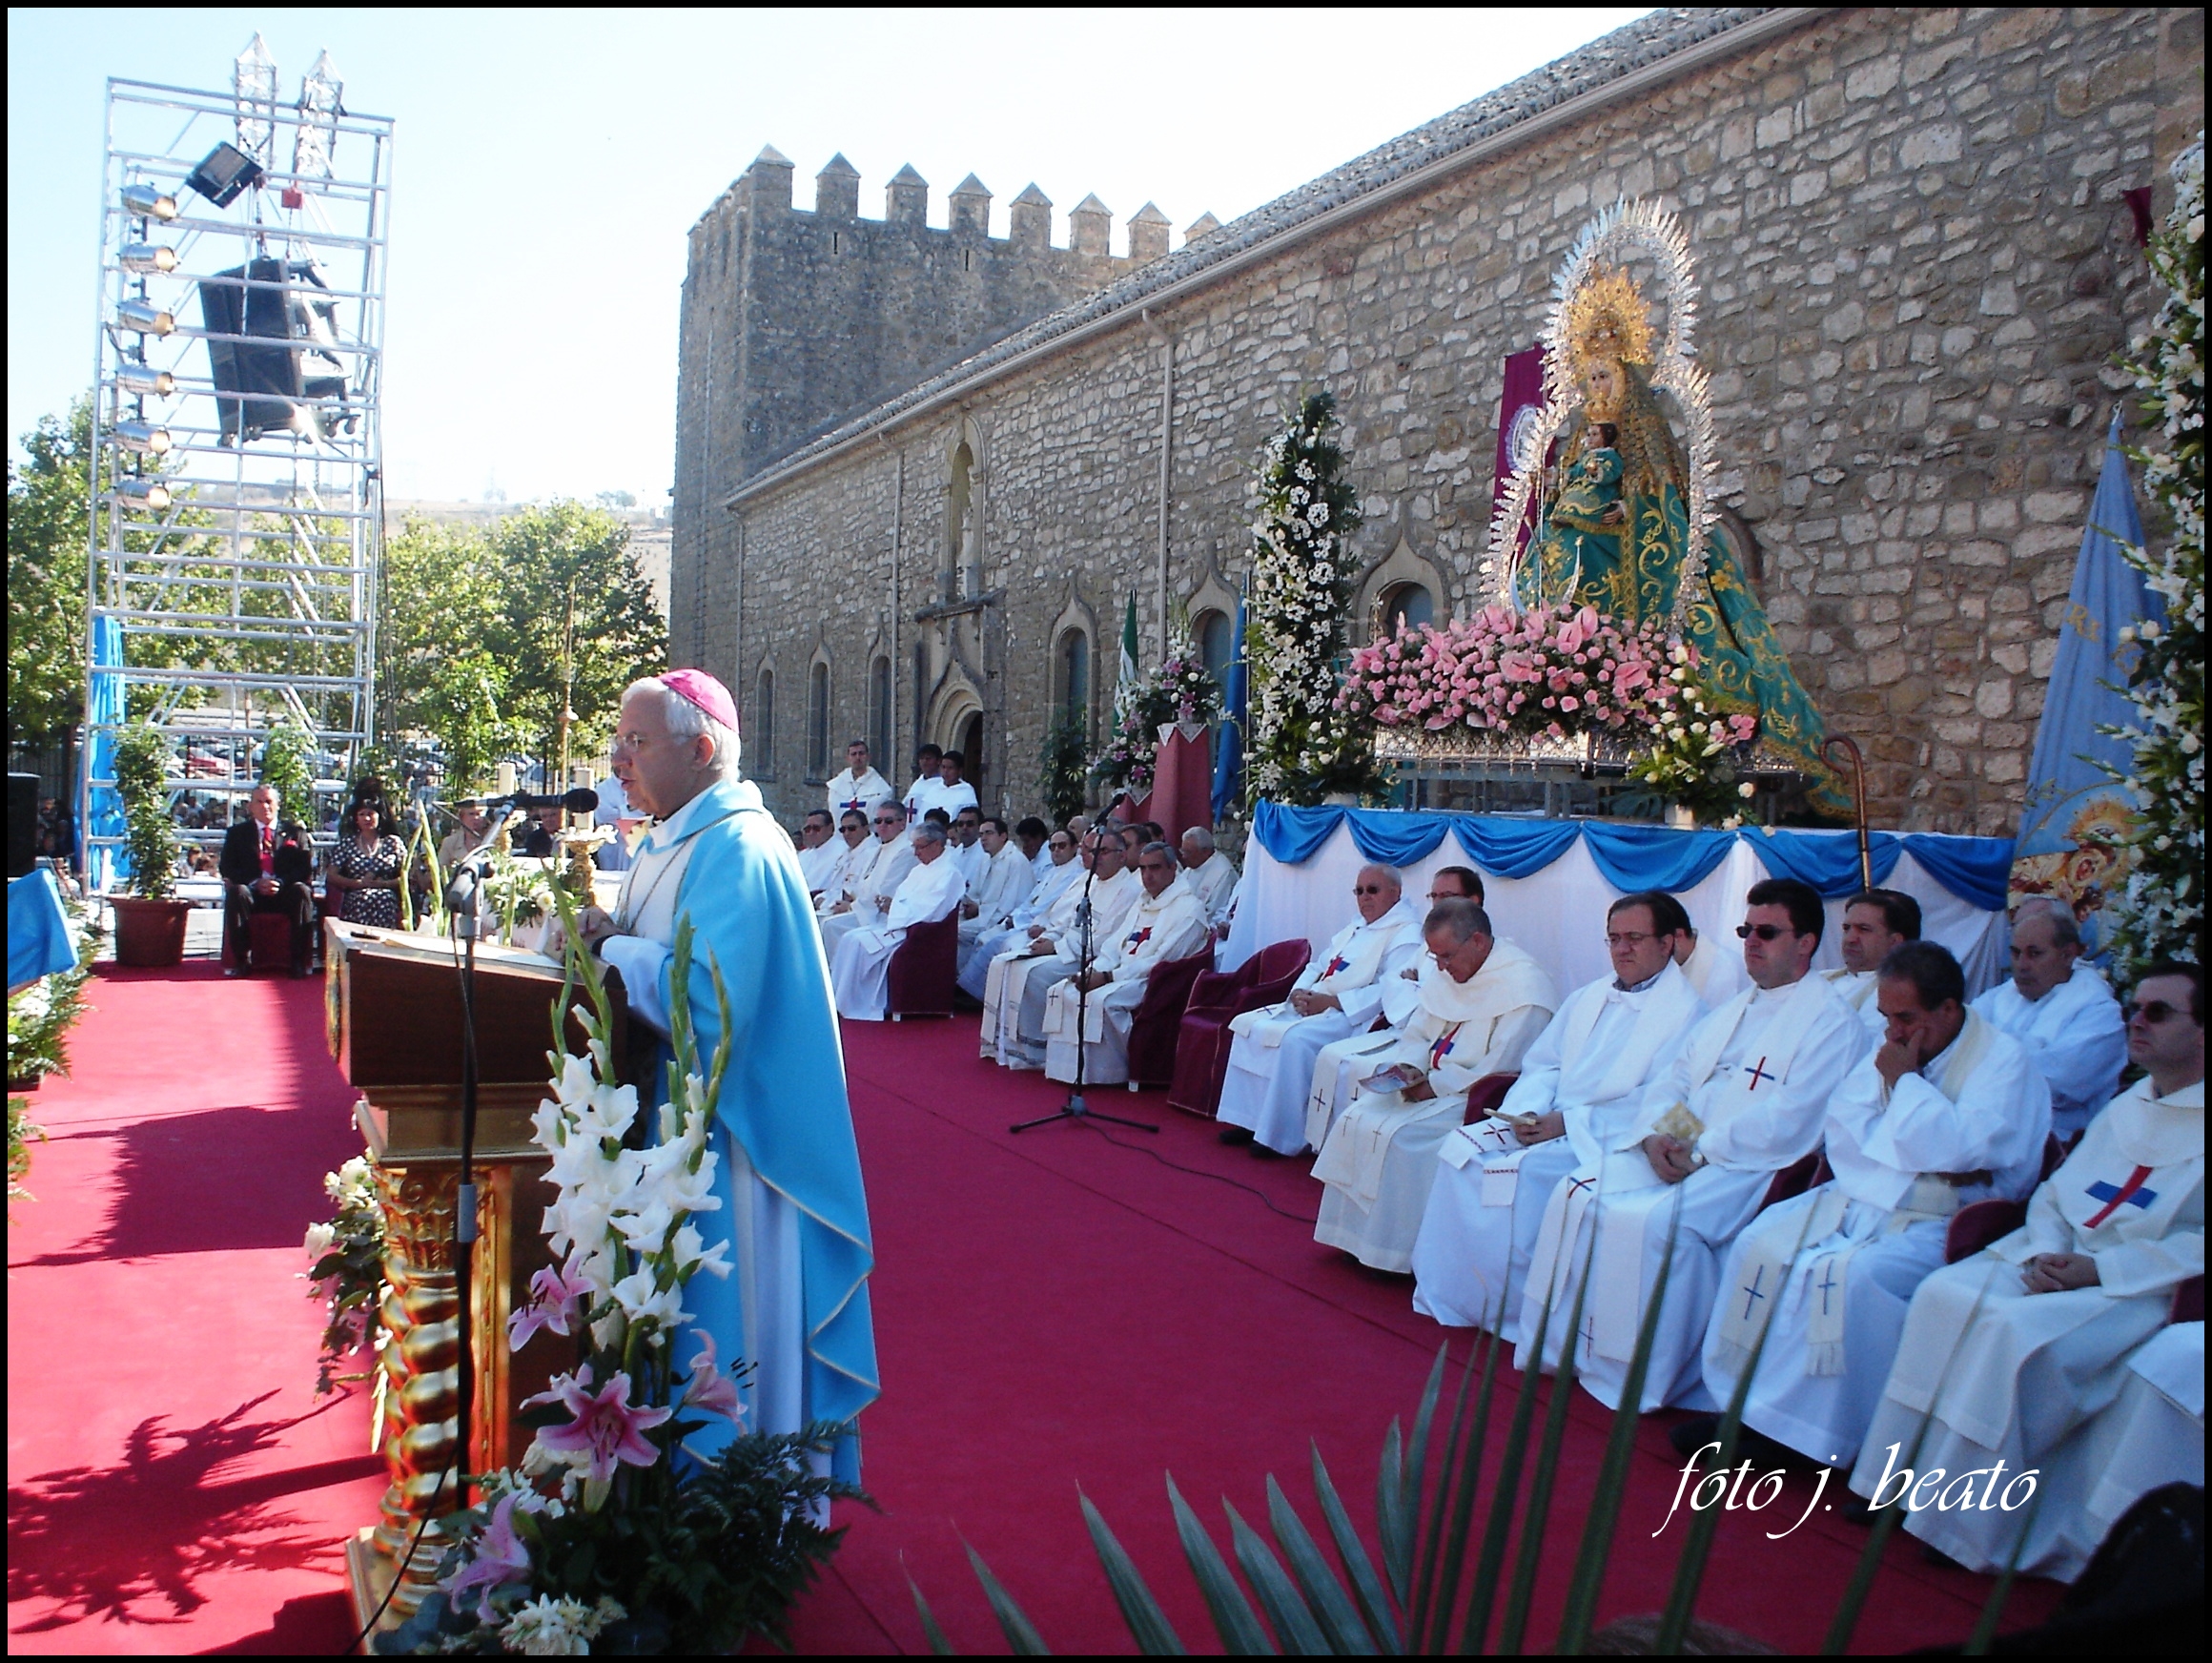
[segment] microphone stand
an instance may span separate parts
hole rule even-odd
[[[1075,978],[1078,991],[1078,1012],[1075,1076],[1067,1102],[1052,1114],[1010,1125],[1011,1134],[1057,1121],[1099,1120],[1157,1134],[1157,1125],[1088,1109],[1084,1093],[1088,1043],[1087,1029],[1088,980],[1094,956],[1092,889],[1096,879],[1096,855],[1097,845],[1094,842],[1094,864],[1086,873],[1083,897],[1078,906],[1080,929],[1079,970]]]
[[[446,894],[451,928],[461,939],[460,984],[461,1010],[461,1105],[459,1175],[452,1255],[457,1295],[457,1358],[456,1462],[459,1477],[459,1509],[467,1509],[470,1500],[472,1403],[474,1385],[473,1332],[473,1249],[478,1237],[478,1198],[472,1164],[479,1111],[479,1063],[474,1017],[474,980],[482,865],[479,856],[463,861]]]

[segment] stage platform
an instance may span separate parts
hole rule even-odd
[[[1610,972],[1604,936],[1605,909],[1622,893],[1657,888],[1679,896],[1700,933],[1721,954],[1729,979],[1712,984],[1716,1000],[1745,986],[1734,933],[1749,888],[1770,875],[1803,877],[1828,897],[1830,921],[1814,969],[1839,968],[1841,903],[1862,886],[1856,834],[1849,831],[1680,831],[1648,823],[1329,808],[1291,809],[1262,803],[1245,851],[1244,886],[1222,964],[1231,969],[1266,943],[1303,935],[1317,950],[1354,916],[1351,885],[1361,864],[1381,860],[1404,870],[1407,895],[1423,896],[1433,872],[1447,865],[1469,865],[1483,874],[1494,926],[1541,962],[1563,993]],[[2002,839],[1876,832],[1870,838],[1874,882],[1911,893],[1922,904],[1925,937],[1941,942],[1961,960],[1971,996],[2003,977],[2010,960],[2004,908],[2012,844]]]

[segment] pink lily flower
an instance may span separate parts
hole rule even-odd
[[[529,1304],[507,1318],[509,1351],[520,1351],[541,1327],[567,1337],[587,1308],[592,1284],[581,1270],[582,1253],[572,1253],[563,1268],[542,1267],[531,1279]]]
[[[499,1619],[489,1596],[498,1589],[517,1582],[526,1582],[532,1572],[528,1551],[514,1530],[512,1517],[519,1497],[513,1492],[500,1498],[484,1529],[475,1543],[473,1556],[440,1583],[451,1602],[458,1606],[468,1590],[478,1590],[477,1615],[480,1622],[490,1623]]]
[[[626,1372],[618,1371],[597,1394],[589,1391],[589,1365],[579,1371],[582,1377],[558,1376],[547,1391],[525,1401],[524,1407],[556,1401],[577,1417],[568,1426],[540,1429],[538,1439],[550,1451],[587,1454],[586,1480],[610,1480],[621,1462],[649,1468],[659,1460],[661,1451],[642,1435],[670,1419],[673,1411],[667,1407],[632,1406],[627,1400],[631,1382]]]
[[[742,1427],[746,1412],[733,1381],[720,1368],[714,1338],[707,1329],[695,1328],[691,1330],[701,1342],[701,1348],[688,1364],[691,1377],[681,1401],[686,1406],[723,1415]]]

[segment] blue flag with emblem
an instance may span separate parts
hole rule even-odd
[[[2100,477],[2089,512],[2037,734],[2011,878],[2011,900],[2045,894],[2066,902],[2081,921],[2085,943],[2093,954],[2102,952],[2099,915],[2105,896],[2124,883],[2126,854],[2117,844],[2133,821],[2129,793],[2106,768],[2127,769],[2127,745],[2100,729],[2130,724],[2136,711],[2123,693],[2136,650],[2122,635],[2153,614],[2153,599],[2140,573],[2124,556],[2123,546],[2141,546],[2144,535],[2120,438],[2120,419],[2116,410],[2108,433]]]
[[[1244,790],[1243,767],[1243,734],[1247,714],[1247,683],[1245,635],[1247,622],[1245,601],[1239,596],[1236,616],[1232,652],[1223,671],[1222,718],[1217,729],[1211,803],[1213,817],[1218,824],[1226,818],[1230,811],[1241,803]]]

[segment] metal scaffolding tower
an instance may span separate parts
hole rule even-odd
[[[252,788],[271,728],[287,720],[312,734],[317,777],[342,782],[372,739],[375,610],[381,515],[380,400],[393,122],[346,111],[327,52],[317,59],[293,103],[278,103],[276,72],[257,33],[238,59],[229,93],[111,78],[107,85],[92,417],[88,699],[80,822],[95,884],[109,873],[121,829],[112,790],[113,735],[129,721],[147,718],[176,739],[177,791],[206,792],[222,808]]]

